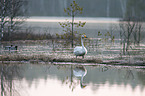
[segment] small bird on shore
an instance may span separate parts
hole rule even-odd
[[[84,46],[83,42],[83,38],[87,38],[87,36],[86,35],[82,35],[81,38],[81,45],[83,46],[76,46],[74,49],[74,53],[76,56],[77,59],[77,56],[82,56],[83,59],[85,54],[86,55],[87,54],[87,50]]]
[[[18,48],[18,46],[14,46],[13,45],[9,46],[5,46],[5,50],[9,50],[9,51],[13,50],[17,50]]]

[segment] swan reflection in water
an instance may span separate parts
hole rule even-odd
[[[73,73],[75,77],[80,78],[80,84],[81,88],[85,88],[86,86],[87,85],[83,83],[84,76],[87,74],[87,71],[85,67],[83,66],[77,66],[73,69]]]

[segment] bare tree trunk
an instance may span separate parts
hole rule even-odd
[[[124,18],[125,18],[126,8],[126,0],[120,0],[121,6],[123,17]]]
[[[127,40],[126,51],[128,51],[130,44],[130,36],[128,36]]]
[[[10,96],[14,96],[11,94],[13,94],[12,90],[13,86],[12,77],[9,81],[10,86],[9,84],[9,86]]]
[[[123,51],[124,55],[126,50],[127,52],[131,43],[130,40],[133,32],[136,32],[134,30],[137,23],[134,21],[126,21],[128,22],[124,22],[120,24],[120,28],[121,30],[119,31],[123,30],[122,31],[122,33],[120,32],[120,35],[122,35],[124,37],[123,40]]]
[[[5,17],[6,9],[5,11],[6,8],[5,7],[6,1],[4,0],[2,1],[1,2],[1,32],[0,37],[1,35],[0,40],[2,40],[4,31],[4,27],[5,21],[4,22]]]
[[[4,87],[3,74],[3,66],[1,69],[1,96],[4,96]]]
[[[72,11],[72,49],[74,44],[73,43],[73,38],[74,40],[73,36],[74,32],[73,33],[74,23],[74,13]]]
[[[4,17],[2,15],[1,24],[1,33],[0,37],[1,35],[0,40],[2,40],[4,31]]]
[[[134,40],[134,45],[138,44],[137,43],[137,25],[135,28],[134,34],[133,32]]]
[[[134,28],[135,28],[136,22],[132,21],[134,22],[131,21],[128,21],[127,26],[127,34],[128,32],[127,37],[127,45],[126,50],[127,52],[130,45],[130,37],[133,32]]]
[[[126,52],[125,48],[126,50],[126,39],[124,37],[123,44],[123,52],[124,56]]]
[[[137,43],[139,46],[140,42],[141,38],[140,39],[141,35],[141,32],[142,24],[139,24],[138,33],[138,39]]]
[[[107,0],[107,10],[106,14],[107,12],[107,17],[111,16],[110,15],[110,0]]]
[[[11,8],[10,21],[10,35],[11,37],[11,33],[13,32],[13,24],[14,12],[14,1],[12,0],[11,3]]]

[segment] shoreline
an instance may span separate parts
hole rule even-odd
[[[91,66],[101,66],[99,65],[106,66],[119,66],[123,67],[128,66],[132,67],[137,66],[135,67],[140,66],[143,68],[145,68],[145,63],[144,61],[140,62],[136,62],[132,63],[127,61],[121,60],[106,60],[102,61],[101,59],[97,58],[87,58],[81,59],[83,58],[77,58],[76,60],[75,56],[66,58],[63,58],[58,56],[58,57],[54,55],[33,55],[29,56],[23,55],[13,55],[11,58],[11,55],[6,56],[6,55],[4,56],[0,55],[0,64],[24,64],[28,63],[33,64],[43,64],[58,65],[76,65]]]
[[[70,66],[93,66],[93,67],[98,66],[102,66],[106,67],[104,66],[109,67],[117,67],[121,68],[119,67],[124,68],[145,68],[145,64],[137,64],[139,65],[131,64],[106,64],[102,62],[103,63],[82,63],[78,62],[80,63],[74,62],[56,62],[50,63],[52,62],[46,62],[34,60],[30,60],[32,61],[0,61],[0,64],[6,64],[10,65],[19,64],[29,64],[27,63],[31,64],[44,65],[56,65],[65,66],[63,65]]]
[[[104,65],[102,64],[111,65],[120,65],[125,66],[123,65],[130,66],[145,66],[145,61],[144,56],[139,56],[141,57],[136,56],[136,58],[133,54],[134,58],[132,57],[125,56],[120,57],[106,58],[105,59],[100,57],[94,56],[96,55],[91,56],[87,56],[83,59],[80,57],[79,56],[76,60],[75,54],[74,56],[71,52],[67,53],[68,51],[65,53],[63,50],[61,53],[57,53],[57,51],[51,52],[50,51],[50,50],[46,52],[41,52],[43,50],[39,50],[40,52],[41,53],[32,53],[34,52],[28,54],[24,53],[21,53],[21,48],[20,50],[12,52],[6,51],[6,53],[0,55],[0,64],[5,64],[10,63],[8,64],[19,63],[26,63],[24,62],[38,64],[38,63],[55,64],[64,63],[66,65],[70,63],[73,65],[74,63],[76,66],[76,63],[82,63],[84,65],[90,65],[94,66],[99,64]],[[1,43],[5,45],[4,46],[12,44],[17,45],[25,44],[25,45],[29,46],[29,44],[47,45],[47,46],[52,43],[52,40],[19,40],[15,41],[4,41]],[[69,51],[72,51],[72,48],[68,47]],[[60,39],[57,43],[61,43]],[[4,50],[5,49],[1,50],[3,52]],[[37,52],[37,50],[34,51]],[[135,57],[135,61],[134,59]]]

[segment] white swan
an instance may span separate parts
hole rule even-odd
[[[87,50],[84,46],[83,42],[83,38],[87,38],[86,35],[82,35],[81,38],[81,45],[83,46],[76,46],[74,49],[74,53],[76,56],[77,59],[77,56],[82,56],[83,59],[85,54],[86,55],[87,54]]]
[[[78,77],[82,77],[81,78],[80,84],[81,88],[85,88],[87,86],[83,83],[83,79],[84,77],[87,73],[87,71],[84,66],[78,66],[74,68],[73,71],[74,76]]]

